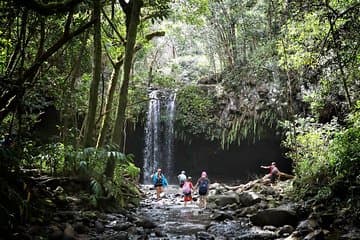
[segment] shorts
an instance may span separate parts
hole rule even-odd
[[[162,183],[158,183],[153,186],[157,187],[162,187],[164,185]]]
[[[192,196],[190,192],[189,194],[185,194],[184,196],[184,200],[185,202],[190,201],[192,200]]]

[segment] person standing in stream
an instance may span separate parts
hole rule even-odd
[[[191,202],[192,200],[192,192],[193,188],[192,179],[189,175],[186,180],[182,187],[183,192],[184,196],[184,207],[186,207],[187,203],[187,202]]]
[[[207,174],[204,170],[201,174],[201,177],[198,179],[196,184],[194,188],[198,188],[199,196],[199,207],[202,208],[206,208],[207,204],[207,197],[209,190],[210,181],[207,176]]]
[[[181,173],[177,176],[179,181],[179,185],[181,189],[182,188],[187,178],[185,174],[185,173],[184,169],[182,172],[181,170]]]
[[[157,201],[158,200],[160,199],[160,194],[164,191],[163,188],[164,186],[165,188],[168,184],[167,180],[162,172],[163,171],[159,168],[156,173],[155,173],[151,175],[152,181],[156,190]]]

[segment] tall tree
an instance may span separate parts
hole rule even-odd
[[[13,53],[9,57],[4,59],[4,67],[0,77],[0,87],[1,91],[0,106],[0,123],[11,113],[16,112],[19,106],[22,106],[27,93],[32,90],[39,84],[44,63],[52,65],[49,59],[75,37],[81,34],[93,24],[93,21],[86,22],[74,29],[70,28],[74,25],[74,13],[77,6],[81,1],[67,1],[60,4],[40,4],[37,0],[35,6],[28,3],[36,1],[16,1],[16,3],[9,1],[6,5],[2,5],[6,17],[0,21],[7,25],[1,37],[5,36],[7,40],[6,51]],[[58,28],[52,35],[44,34],[49,32],[44,29],[55,27],[55,23],[46,20],[53,17],[48,15],[58,13],[57,18],[63,20],[63,31],[59,33]],[[62,18],[64,13],[68,13],[65,22]],[[84,20],[79,21],[84,22]]]
[[[93,0],[93,18],[95,22],[94,25],[94,46],[93,69],[93,77],[90,88],[89,102],[89,106],[85,124],[83,144],[86,148],[93,145],[93,139],[94,133],[96,126],[96,114],[98,98],[98,91],[99,85],[101,78],[101,54],[102,50],[101,41],[101,0]]]
[[[123,82],[120,90],[120,94],[119,103],[117,111],[117,115],[114,128],[111,139],[111,143],[119,145],[121,149],[123,143],[123,131],[125,123],[125,112],[127,105],[127,101],[128,87],[129,85],[131,68],[133,59],[133,55],[135,51],[135,47],[137,32],[137,30],[140,20],[141,7],[143,6],[142,0],[133,0],[128,3],[124,1],[120,1],[121,4],[126,15],[126,27],[127,25],[126,43],[124,61]],[[114,171],[115,164],[114,159],[110,158],[107,162],[105,174],[108,178],[112,178]]]

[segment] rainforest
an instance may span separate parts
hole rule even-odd
[[[115,0],[7,0],[0,3],[0,239],[282,239],[360,239],[360,2],[356,0]],[[183,191],[179,182],[181,172],[185,173],[187,181],[192,181],[190,199]],[[209,185],[205,196],[200,190],[202,178],[208,178]],[[161,171],[166,180],[160,183],[154,179]]]

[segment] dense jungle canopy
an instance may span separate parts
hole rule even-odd
[[[343,186],[360,186],[360,170],[360,2],[356,0],[148,0],[0,0],[0,136],[1,140],[0,157],[0,217],[7,225],[10,212],[23,220],[28,197],[17,179],[24,174],[23,169],[36,169],[54,176],[81,176],[90,182],[94,205],[99,204],[102,196],[112,196],[123,204],[137,194],[136,184],[140,170],[134,163],[134,155],[126,150],[132,143],[127,141],[127,133],[144,125],[149,98],[148,91],[152,89],[164,89],[176,91],[176,109],[175,128],[176,138],[186,143],[197,137],[212,141],[226,150],[231,144],[240,145],[244,142],[253,142],[272,134],[280,135],[288,158],[293,162],[295,179],[294,196],[298,198],[313,196],[323,200],[335,198]],[[349,207],[355,207],[352,201],[348,201]],[[21,202],[22,208],[14,207]]]

